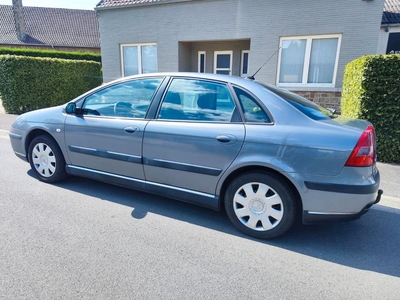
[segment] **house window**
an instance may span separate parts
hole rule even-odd
[[[249,50],[244,50],[242,51],[241,60],[241,75],[242,77],[246,77],[248,74],[249,55]]]
[[[201,73],[205,73],[206,54],[206,52],[204,51],[199,51],[198,54],[198,72]]]
[[[334,86],[336,76],[339,53],[341,39],[341,35],[330,35],[328,36],[319,36],[299,37],[281,38],[280,45],[280,58],[278,74],[278,85],[293,86],[299,86],[303,85],[312,86]]]
[[[217,74],[223,74],[230,75],[232,71],[232,57],[233,51],[215,51],[214,54],[214,73]]]
[[[126,44],[121,46],[121,54],[122,72],[122,76],[126,76],[147,73],[157,72],[158,69],[157,64],[157,44]]]

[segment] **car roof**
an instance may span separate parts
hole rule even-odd
[[[204,79],[222,81],[231,83],[239,85],[244,87],[249,84],[253,86],[256,82],[251,79],[244,78],[236,76],[219,74],[208,73],[186,72],[160,72],[156,73],[150,73],[134,75],[120,78],[112,82],[118,82],[132,79],[136,78],[153,77],[159,76],[170,77],[182,77],[191,78]]]

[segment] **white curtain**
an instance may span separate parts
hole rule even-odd
[[[142,61],[142,73],[150,73],[157,72],[157,46],[155,45],[146,45],[141,47]]]
[[[294,39],[292,40],[285,40],[282,42],[281,59],[280,73],[279,80],[280,83],[302,83],[302,79],[304,67],[304,60],[307,41],[306,39]]]
[[[136,46],[123,46],[123,52],[124,76],[135,75],[139,73],[138,58],[138,47]]]
[[[329,38],[325,39],[313,39],[312,42],[310,62],[309,69],[308,79],[307,83],[333,83],[333,79],[335,64],[338,41],[338,38]]]

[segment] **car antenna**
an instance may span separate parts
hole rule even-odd
[[[255,76],[268,62],[281,48],[282,47],[278,47],[278,48],[268,59],[255,73],[251,76],[247,76],[246,79],[253,80],[255,80]]]

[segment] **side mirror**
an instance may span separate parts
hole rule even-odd
[[[76,114],[77,110],[76,103],[72,102],[71,102],[69,103],[68,103],[65,109],[66,113],[69,114]]]

